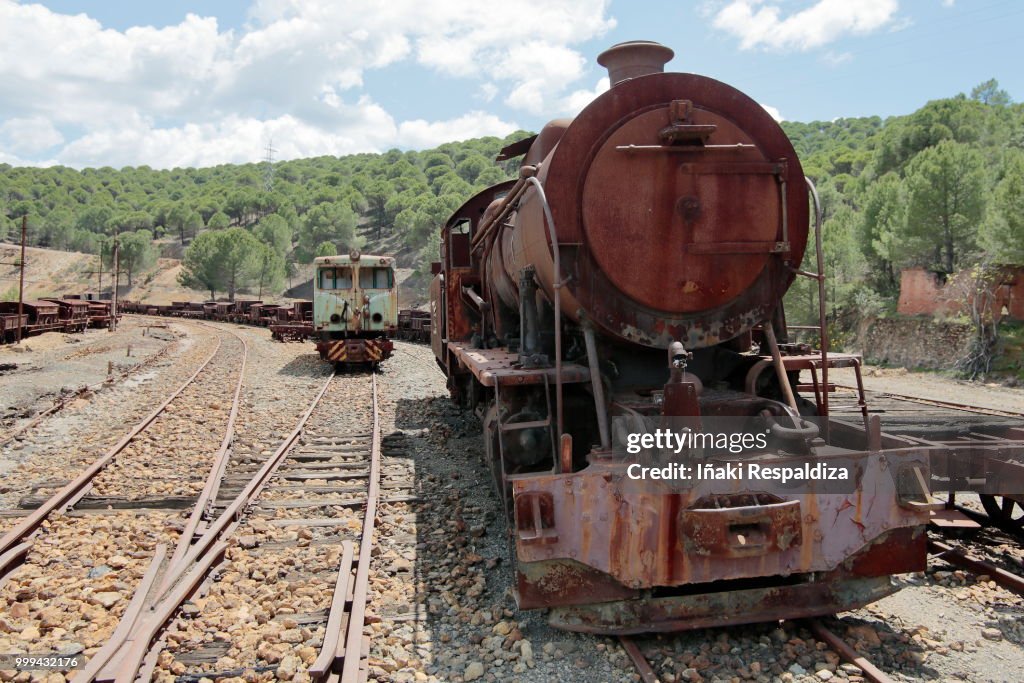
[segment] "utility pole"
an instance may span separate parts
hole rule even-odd
[[[97,297],[102,297],[102,279],[104,271],[103,264],[103,255],[102,253],[103,249],[102,244],[99,248],[98,258],[99,256],[99,269],[96,271],[86,271],[88,275],[97,274],[98,276],[98,282]]]
[[[119,267],[119,239],[115,236],[113,248],[113,282],[114,282],[112,295],[111,308],[110,331],[115,331],[117,323],[117,308],[118,296],[119,276],[120,272]]]
[[[26,248],[27,224],[27,214],[23,215],[21,234],[21,251],[20,264],[19,287],[18,319],[17,328],[17,343],[20,344],[22,337],[22,330],[24,326],[22,322],[24,299],[25,252]]]
[[[265,165],[264,174],[264,187],[265,191],[269,192],[273,189],[274,166],[274,154],[277,150],[273,148],[272,143],[273,141],[271,137],[267,144],[264,161]]]

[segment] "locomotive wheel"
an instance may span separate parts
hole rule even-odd
[[[979,494],[980,500],[987,514],[998,527],[1019,533],[1024,532],[1024,506],[1012,497]]]
[[[511,507],[512,493],[511,484],[503,479],[499,441],[498,420],[499,407],[492,401],[486,411],[483,422],[484,456],[485,463],[491,472],[493,485],[500,498],[506,515],[506,519],[511,527],[512,521],[512,511]]]

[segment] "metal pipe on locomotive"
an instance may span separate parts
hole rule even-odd
[[[916,442],[882,434],[867,414],[852,422],[828,418],[828,367],[859,366],[858,356],[807,352],[806,346],[790,344],[781,300],[796,276],[811,232],[808,190],[799,160],[783,130],[759,104],[728,85],[698,75],[662,72],[673,51],[653,42],[614,45],[597,60],[609,69],[612,87],[571,120],[552,120],[538,135],[506,147],[499,159],[523,158],[518,179],[490,188],[467,201],[442,228],[441,255],[431,287],[432,345],[453,397],[476,409],[483,422],[486,456],[507,512],[516,568],[515,594],[520,609],[549,608],[551,624],[567,629],[611,633],[670,630],[832,613],[860,606],[892,592],[891,574],[924,569],[929,498],[920,485],[927,477],[928,460]],[[703,480],[669,491],[632,488],[615,447],[614,421],[678,417],[698,421],[713,416],[789,418],[795,426],[788,453],[778,444],[748,457],[782,462],[795,451],[824,461],[840,457],[854,464],[856,491],[848,495],[817,493],[813,488],[780,495]],[[812,371],[815,402],[800,397],[799,370]],[[816,415],[823,428],[810,429],[803,415]]]

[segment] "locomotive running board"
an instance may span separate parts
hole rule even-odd
[[[448,342],[448,348],[457,358],[461,367],[469,370],[483,386],[493,387],[500,382],[502,386],[514,385],[543,384],[546,378],[553,383],[557,373],[554,367],[547,368],[523,369],[519,367],[518,354],[508,352],[503,349],[477,349],[466,343]],[[590,381],[589,371],[586,367],[572,363],[562,363],[562,383],[581,383]]]

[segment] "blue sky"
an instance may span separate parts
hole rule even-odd
[[[511,0],[490,4],[460,0],[393,0],[389,1],[285,0],[150,2],[43,0],[37,3],[0,0],[0,84],[0,162],[23,164],[187,166],[258,160],[271,137],[280,158],[428,147],[450,140],[539,128],[547,119],[573,114],[608,86],[595,56],[614,43],[634,39],[658,40],[677,51],[668,69],[704,74],[734,85],[784,119],[807,121],[849,116],[907,114],[931,99],[954,95],[994,76],[1016,101],[1024,97],[1019,43],[1024,39],[1024,3],[1020,0],[720,0],[637,2],[594,0]]]

